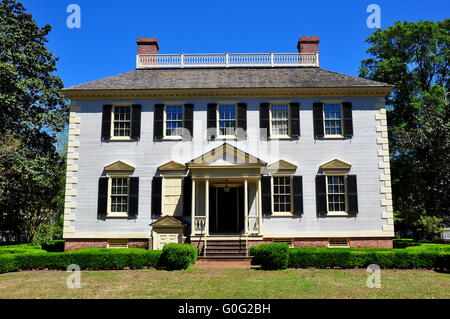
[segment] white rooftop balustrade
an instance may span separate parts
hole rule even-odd
[[[319,57],[318,53],[225,53],[221,54],[143,54],[137,55],[136,69],[161,68],[195,68],[222,67],[226,68],[231,67],[319,67]]]

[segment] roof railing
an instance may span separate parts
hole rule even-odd
[[[195,68],[222,67],[226,68],[231,67],[319,67],[319,53],[224,53],[222,54],[141,54],[137,56],[136,69],[163,68]]]

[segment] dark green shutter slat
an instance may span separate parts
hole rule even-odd
[[[132,104],[132,114],[131,133],[131,138],[136,140],[140,140],[141,128],[141,114],[142,106],[138,104],[134,104],[133,106]]]
[[[269,112],[270,104],[268,103],[261,103],[260,106],[260,132],[260,136],[262,140],[267,140],[270,136],[270,125]]]
[[[325,216],[327,213],[327,208],[326,187],[326,176],[324,175],[317,175],[316,178],[316,199],[317,215],[320,216]]]
[[[184,127],[188,132],[189,130],[190,138],[188,139],[192,139],[193,135],[193,111],[194,105],[192,104],[185,104],[184,107]]]
[[[302,176],[293,176],[293,206],[294,210],[293,211],[294,215],[301,215],[303,212],[303,195],[302,180]]]
[[[130,177],[129,184],[129,210],[128,214],[130,218],[136,218],[138,214],[139,194],[139,177]]]
[[[162,210],[162,177],[158,176],[154,176],[152,180],[152,200],[151,207],[152,217],[154,218],[158,218],[161,216]]]
[[[347,175],[347,181],[348,201],[348,212],[349,216],[356,216],[358,212],[357,183],[357,179],[356,175]]]
[[[315,138],[323,138],[324,136],[323,112],[323,103],[315,103],[313,104],[313,108],[314,134]]]
[[[272,200],[271,181],[271,177],[269,176],[262,176],[261,180],[262,196],[262,203],[263,215],[264,215],[268,216],[272,214]]]
[[[111,121],[112,109],[112,105],[103,105],[102,121],[101,136],[102,140],[109,140],[111,137]]]
[[[211,103],[207,105],[207,139],[209,140],[213,140],[216,138],[217,130],[217,104],[215,103]]]
[[[300,117],[299,112],[300,104],[298,103],[290,103],[290,114],[291,122],[290,120],[291,129],[290,127],[291,133],[291,137],[294,138],[299,138],[300,134]]]
[[[154,138],[155,140],[159,140],[163,138],[164,134],[163,135],[164,123],[163,117],[164,115],[164,104],[155,104],[154,109]]]
[[[98,218],[105,218],[107,214],[107,207],[108,187],[108,177],[101,177],[99,178],[98,189],[98,210],[97,215],[98,213]]]
[[[238,140],[245,140],[246,136],[247,124],[247,104],[245,103],[238,103],[237,106],[237,127],[239,128],[238,137],[237,135]]]
[[[183,215],[186,216],[191,216],[192,206],[192,178],[189,176],[183,178]]]
[[[352,111],[352,103],[350,102],[345,102],[342,104],[343,108],[343,119],[344,133],[344,137],[349,138],[353,137],[353,130]]]

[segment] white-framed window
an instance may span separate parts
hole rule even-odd
[[[342,109],[342,105],[339,103],[325,103],[323,106],[324,130],[325,136],[339,136],[339,137],[343,136],[343,132]]]
[[[112,130],[111,134],[112,138],[130,138],[131,134],[131,121],[132,119],[131,106],[118,105],[113,107],[112,117],[112,121],[113,125],[111,125],[111,130]]]
[[[292,180],[291,176],[272,176],[272,185],[273,187],[272,192],[273,196],[272,197],[273,213],[281,215],[284,214],[292,214]]]
[[[331,175],[326,177],[327,201],[327,205],[328,213],[335,214],[345,214],[347,210],[346,207],[346,179],[344,175]]]
[[[110,176],[108,182],[108,194],[109,192],[108,201],[108,217],[122,217],[128,215],[129,205],[129,176]]]
[[[235,137],[235,131],[237,127],[237,104],[218,104],[217,109],[218,116],[217,117],[218,137]]]
[[[270,105],[270,132],[271,137],[289,137],[290,135],[289,118],[290,120],[289,107],[289,103],[278,103],[276,104],[274,103]]]
[[[164,108],[164,137],[169,138],[178,138],[182,137],[183,131],[184,109],[184,104],[167,104]]]

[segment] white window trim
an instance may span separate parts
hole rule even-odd
[[[348,195],[347,178],[347,174],[344,174],[340,175],[324,175],[326,176],[325,180],[326,194],[326,202],[327,212],[327,216],[348,216]],[[344,211],[329,211],[328,190],[328,177],[330,176],[343,176],[344,178],[345,198],[345,206],[346,210]]]
[[[282,101],[284,102],[276,102],[274,101],[270,103],[269,108],[269,127],[270,133],[271,133],[269,138],[272,139],[291,139],[291,119],[290,102]],[[281,104],[287,104],[288,114],[288,120],[287,118],[288,126],[288,134],[286,135],[272,135],[273,130],[272,127],[272,120],[273,122],[272,115],[272,105],[279,105]]]
[[[108,178],[108,187],[107,208],[107,213],[106,217],[109,218],[113,218],[117,217],[119,218],[128,217],[129,215],[129,194],[130,180],[131,174],[127,173],[118,173],[116,172],[112,174],[107,174]],[[112,185],[112,179],[115,178],[127,178],[128,186],[128,196],[127,205],[128,211],[126,212],[111,212],[111,207]]]
[[[271,175],[271,206],[272,216],[275,217],[292,217],[293,215],[293,191],[292,174],[273,174],[275,175]],[[290,179],[290,188],[291,192],[290,199],[290,205],[291,209],[290,212],[275,212],[274,207],[274,178],[276,177],[289,177]]]
[[[323,119],[323,129],[324,135],[323,139],[343,139],[344,137],[344,133],[343,135],[344,129],[343,112],[343,108],[342,101],[327,101],[323,103],[322,115]],[[326,134],[326,127],[325,120],[326,122],[325,113],[325,105],[328,104],[339,104],[340,106],[340,112],[341,116],[340,120],[341,124],[341,130],[342,134]]]
[[[111,117],[111,127],[110,136],[111,136],[110,140],[123,141],[128,141],[132,139],[131,137],[132,115],[132,105],[127,103],[128,104],[114,104],[112,108]],[[114,133],[114,128],[115,108],[118,107],[123,107],[125,106],[130,108],[130,135],[128,136],[115,136]]]
[[[216,126],[217,134],[216,139],[237,139],[237,137],[236,133],[233,135],[220,135],[221,130],[220,129],[220,115],[219,106],[222,105],[234,105],[235,111],[235,133],[238,126],[238,113],[237,104],[235,101],[231,102],[224,102],[224,101],[220,103],[217,103],[216,114]]]
[[[182,127],[184,127],[185,117],[185,108],[184,104],[187,104],[184,102],[168,102],[164,104],[163,113],[163,140],[180,140],[184,139],[182,135],[169,135],[171,136],[166,135],[166,129],[167,131],[166,124],[166,107],[168,106],[181,105],[182,107]]]

